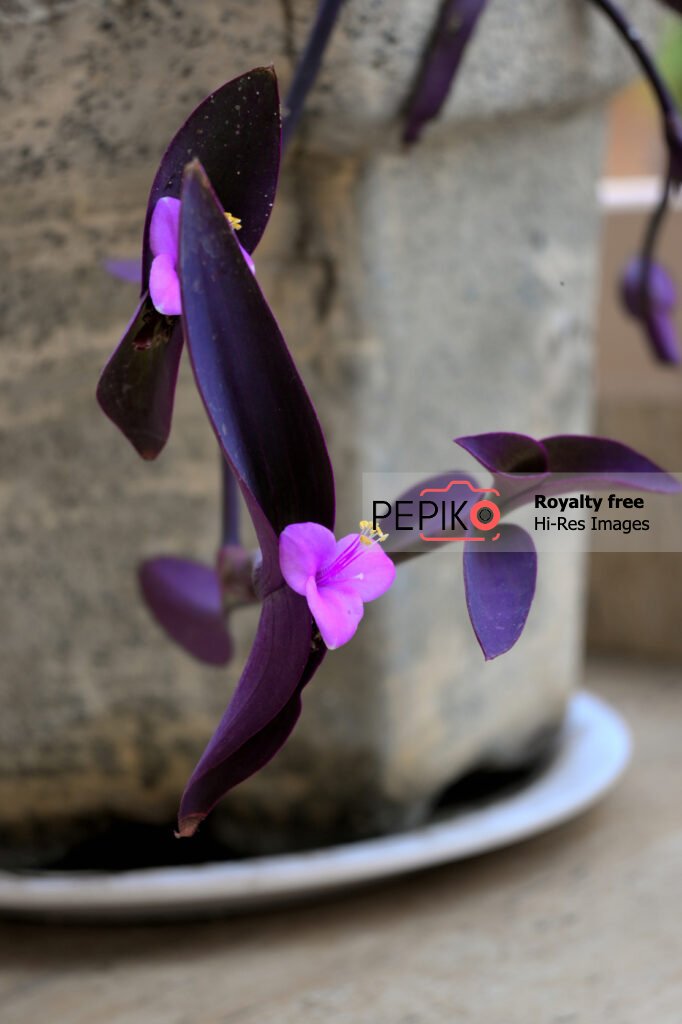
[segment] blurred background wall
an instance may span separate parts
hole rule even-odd
[[[637,324],[622,313],[617,294],[617,280],[624,264],[640,245],[646,223],[660,192],[660,177],[664,164],[658,112],[644,83],[640,81],[620,92],[611,106],[608,152],[600,190],[603,212],[602,267],[599,312],[597,379],[597,432],[630,444],[673,472],[682,472],[682,373],[679,367],[662,366],[653,359]],[[594,554],[591,560],[588,625],[588,648],[593,652],[682,661],[682,554]],[[658,252],[661,261],[679,283],[682,279],[682,205],[679,201],[664,227]],[[682,29],[674,22],[665,34],[660,56],[669,82],[679,97],[682,92]],[[682,314],[678,313],[678,323],[682,333]]]

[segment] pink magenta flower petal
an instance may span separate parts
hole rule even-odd
[[[180,213],[181,203],[179,199],[167,196],[158,200],[153,212],[150,225],[150,246],[152,254],[156,256],[163,254],[171,256],[175,265],[177,261],[178,253]]]
[[[335,649],[348,641],[354,634],[363,613],[363,602],[373,600],[387,591],[395,579],[395,567],[392,561],[381,549],[375,535],[365,529],[362,534],[350,534],[336,542],[332,531],[314,522],[288,525],[280,536],[280,567],[284,579],[295,592],[305,596],[311,613],[328,648]]]
[[[315,576],[322,566],[332,560],[337,546],[333,532],[318,523],[309,522],[293,524],[285,528],[280,537],[280,567],[285,580],[296,593],[305,595],[307,584],[310,578]]]
[[[306,598],[311,612],[326,646],[332,651],[346,643],[354,636],[364,611],[362,599],[351,584],[335,584],[331,586],[318,586],[314,577],[310,577],[306,587]]]
[[[153,305],[159,313],[170,316],[179,315],[182,311],[180,285],[174,259],[166,254],[160,254],[154,258],[151,266],[149,283],[150,295]]]
[[[393,584],[396,572],[395,564],[378,543],[364,544],[360,543],[358,548],[358,534],[349,534],[337,543],[333,561],[338,561],[339,567],[334,583],[350,583],[363,601],[371,601],[383,595]],[[353,553],[352,561],[344,568],[344,556],[346,552]]]

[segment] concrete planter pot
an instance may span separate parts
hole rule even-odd
[[[203,670],[173,648],[151,623],[136,594],[134,567],[143,556],[163,552],[211,558],[217,529],[218,455],[186,368],[181,378],[172,442],[157,464],[142,464],[94,407],[96,376],[130,310],[132,292],[100,271],[102,256],[136,252],[149,178],[166,140],[190,107],[225,77],[273,58],[285,80],[312,13],[313,3],[212,2],[194,5],[76,1],[4,5],[2,246],[7,314],[0,379],[3,661],[0,682],[0,835],[10,860],[20,848],[58,850],[99,821],[118,819],[170,822],[180,791],[235,683],[240,663],[225,673]],[[436,7],[435,0],[372,4],[349,0],[298,144],[288,159],[273,223],[257,256],[258,273],[312,392],[330,441],[339,490],[339,525],[351,530],[357,519],[361,472],[465,467],[450,439],[460,433],[499,429],[541,434],[588,429],[596,223],[594,187],[599,165],[603,99],[630,71],[627,56],[581,0],[534,0],[490,6],[443,119],[410,154],[400,148],[396,122]],[[511,655],[485,666],[467,621],[456,560],[435,556],[404,568],[391,595],[370,608],[355,643],[330,657],[307,693],[303,721],[288,747],[271,766],[228,798],[215,821],[230,841],[251,849],[271,849],[399,828],[420,820],[446,784],[478,763],[518,763],[558,722],[579,674],[583,567],[543,559],[539,595],[525,636]],[[254,615],[237,619],[241,657],[247,652]],[[630,4],[650,28],[653,4]]]

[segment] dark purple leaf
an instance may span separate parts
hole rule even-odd
[[[284,584],[279,565],[278,534],[289,523],[311,521],[333,528],[334,494],[332,470],[317,417],[276,323],[200,165],[196,161],[187,169],[183,188],[179,262],[185,335],[198,388],[224,455],[242,491],[260,543],[262,558],[258,586],[265,599],[254,646],[231,703],[189,782],[181,804],[179,834],[190,835],[222,795],[269,760],[286,739],[298,716],[300,692],[321,660],[321,654],[312,651],[313,624],[307,602]]]
[[[508,651],[518,640],[525,625],[535,592],[537,565],[537,556],[531,537],[519,527],[505,524],[500,527],[499,541],[468,545],[464,552],[464,578],[467,607],[473,628],[486,659],[491,660]]]
[[[548,468],[546,456],[542,443],[526,435],[514,433],[494,432],[483,434],[459,437],[454,442],[467,451],[492,473],[508,473],[534,475],[546,472]]]
[[[243,222],[238,236],[241,244],[250,254],[255,249],[265,229],[274,203],[279,169],[281,141],[280,107],[276,76],[272,67],[262,67],[253,70],[230,81],[208,96],[193,112],[172,140],[162,159],[149,195],[143,245],[143,287],[147,286],[151,257],[148,241],[149,227],[156,202],[163,196],[181,198],[183,169],[194,158],[198,159],[206,171],[221,205],[222,211],[228,211]]]
[[[222,603],[221,588],[216,570],[199,563],[178,558],[165,557],[147,560],[139,568],[139,580],[144,598],[157,622],[174,641],[199,660],[214,665],[224,665],[231,659],[233,651],[232,642],[226,626]]]
[[[582,487],[598,488],[620,486],[653,492],[678,493],[681,484],[652,461],[620,442],[608,439],[581,435],[560,435],[535,441],[522,435],[494,433],[458,439],[457,443],[466,449],[494,474],[493,484],[500,492],[500,503],[507,511],[533,501],[536,493],[554,495],[570,493]],[[505,468],[516,466],[520,469]]]
[[[306,601],[287,587],[280,587],[265,598],[253,647],[235,693],[219,725],[207,746],[189,781],[182,799],[179,814],[179,836],[191,836],[203,819],[227,791],[262,767],[284,743],[294,726],[300,710],[300,691],[322,660],[318,651],[312,652],[312,624]]]
[[[526,435],[511,433],[496,432],[457,438],[455,442],[466,450],[493,474],[492,486],[499,492],[499,506],[512,507],[524,501],[521,497],[528,492],[529,482],[538,483],[544,479],[548,470],[546,453],[543,444]]]
[[[578,486],[578,481],[595,486],[621,486],[661,493],[678,493],[682,487],[679,482],[655,463],[628,446],[618,441],[606,438],[577,435],[557,435],[541,440],[547,454],[549,471],[554,474],[570,474],[574,477],[573,486]]]
[[[635,257],[628,263],[621,280],[621,296],[623,304],[628,313],[642,323],[654,354],[664,364],[679,364],[681,359],[679,339],[674,316],[677,303],[676,286],[667,271],[658,264],[647,264],[639,257]]]
[[[447,98],[479,19],[485,8],[487,0],[443,0],[437,21],[422,61],[421,67],[406,110],[403,142],[412,143],[417,141],[426,123],[437,116]]]
[[[163,196],[180,198],[183,168],[194,157],[199,157],[210,173],[223,209],[241,218],[240,243],[249,253],[255,248],[269,219],[276,191],[280,153],[280,113],[276,77],[272,68],[258,68],[223,85],[200,104],[174,137],[162,159],[150,191],[144,229],[142,259],[142,304],[145,315],[144,337],[170,331],[168,320],[156,311],[146,295],[152,256],[149,247],[149,228],[156,203]],[[104,411],[147,460],[157,457],[168,439],[182,335],[178,328],[172,348],[154,347],[153,356],[138,357],[138,337],[129,329],[101,374],[97,395]]]
[[[659,361],[667,365],[679,365],[682,360],[680,352],[680,342],[677,327],[671,315],[652,313],[645,322],[646,333],[652,350]]]
[[[124,434],[144,459],[154,459],[164,447],[170,431],[173,403],[182,348],[182,329],[179,319],[159,316],[145,292],[122,340],[110,358],[103,371],[98,384],[97,399],[103,411]]]
[[[276,322],[244,258],[201,167],[195,163],[188,168],[182,202],[180,265],[185,333],[197,384],[222,450],[251,506],[256,505],[276,535],[293,522],[314,521],[333,529],[334,494],[332,470],[318,419]]]

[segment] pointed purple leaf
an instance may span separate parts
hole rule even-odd
[[[275,320],[242,255],[236,239],[215,198],[202,168],[196,163],[188,167],[182,201],[180,265],[185,333],[198,388],[221,447],[247,499],[252,516],[256,505],[277,536],[291,522],[314,521],[332,529],[334,518],[334,492],[332,470],[318,419]]]
[[[463,559],[466,600],[471,622],[486,660],[491,660],[506,652],[517,642],[524,628],[535,592],[537,565],[537,554],[532,540],[528,534],[518,526],[504,524],[500,528],[501,535],[498,541],[467,545]]]
[[[662,313],[652,313],[644,322],[647,338],[654,354],[659,361],[666,365],[679,365],[682,360],[679,333],[674,319],[670,314]]]
[[[97,399],[103,411],[124,434],[144,459],[154,459],[163,448],[169,436],[173,404],[183,340],[180,320],[159,316],[145,292],[123,338],[102,371],[97,390]]]
[[[623,273],[620,284],[621,300],[628,313],[641,322],[654,354],[664,364],[679,364],[681,359],[679,339],[675,319],[677,292],[674,281],[663,267],[655,263],[649,263],[638,256],[629,261]]]
[[[537,441],[525,435],[494,433],[461,438],[456,441],[494,474],[493,485],[500,491],[501,503],[507,511],[533,501],[537,493],[552,495],[565,494],[584,487],[598,488],[620,486],[653,492],[676,493],[681,489],[678,481],[644,456],[618,441],[586,435],[559,435]]]
[[[403,142],[412,143],[417,141],[426,123],[438,115],[448,96],[480,16],[484,10],[488,0],[443,0],[435,27],[423,58],[419,74],[406,110]]]
[[[575,479],[569,482],[575,487],[587,485],[600,486],[620,485],[658,493],[678,493],[682,487],[677,480],[648,458],[621,442],[606,438],[577,435],[556,435],[542,440],[548,459],[548,466],[551,473],[572,475]]]
[[[332,528],[334,519],[334,494],[332,470],[317,417],[276,323],[201,166],[195,161],[187,170],[183,189],[179,260],[185,335],[198,388],[224,455],[242,491],[263,553],[258,585],[265,598],[254,646],[231,703],[189,782],[180,809],[179,834],[189,836],[222,795],[269,760],[286,739],[298,716],[301,690],[322,659],[312,648],[313,624],[306,600],[284,585],[279,564],[278,534],[292,522],[313,521]]]
[[[535,475],[546,472],[548,468],[546,455],[542,443],[524,434],[500,432],[481,434],[455,438],[455,443],[466,450],[480,463],[493,474],[506,473]]]
[[[512,507],[519,504],[520,497],[528,491],[530,481],[541,481],[548,471],[547,456],[542,444],[529,436],[515,433],[496,432],[457,438],[455,442],[466,450],[493,474],[492,486],[499,491],[501,506]]]
[[[253,647],[235,693],[222,719],[191,776],[182,799],[179,814],[179,836],[189,836],[225,793],[264,765],[284,743],[296,722],[300,709],[300,692],[321,661],[320,653],[312,650],[312,623],[305,599],[286,587],[281,587],[265,598]]]
[[[143,245],[143,287],[147,286],[151,257],[149,245],[149,229],[156,202],[163,196],[181,198],[183,169],[195,157],[204,167],[222,207],[243,222],[238,236],[241,244],[250,254],[255,249],[265,229],[274,203],[279,169],[281,142],[280,108],[277,81],[273,68],[262,66],[230,81],[208,96],[193,112],[172,140],[162,159],[149,195]]]
[[[233,651],[232,642],[226,626],[219,580],[215,570],[198,562],[170,557],[146,560],[139,568],[139,582],[145,600],[157,622],[174,641],[199,660],[212,665],[224,665],[231,659]]]

